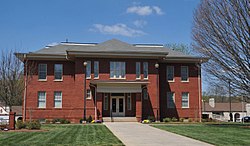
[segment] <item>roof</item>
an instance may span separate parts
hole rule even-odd
[[[212,107],[208,104],[210,103],[205,103],[205,107],[203,102],[202,107],[202,111],[209,112],[229,112],[230,108],[230,103],[215,103],[215,107]],[[234,112],[241,112],[242,110],[242,103],[231,103],[231,111]],[[243,103],[243,111],[246,111],[246,104],[248,103]]]
[[[48,46],[37,51],[28,53],[27,54],[17,53],[16,55],[20,58],[18,55],[22,56],[27,55],[24,57],[31,56],[36,57],[40,56],[47,57],[51,56],[51,58],[57,56],[61,56],[61,58],[65,58],[65,56],[70,56],[81,55],[86,57],[87,56],[107,56],[109,55],[118,56],[125,57],[123,56],[131,57],[135,57],[142,56],[150,58],[151,57],[159,57],[168,59],[174,58],[197,59],[201,59],[201,57],[196,57],[189,55],[167,48],[162,45],[150,44],[129,44],[116,39],[112,39],[98,44],[96,43],[62,43],[52,46]]]

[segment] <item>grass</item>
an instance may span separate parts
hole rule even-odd
[[[117,138],[107,129],[105,125],[100,124],[88,125],[79,125],[81,124],[75,125],[60,125],[54,124],[52,125],[42,125],[42,129],[44,130],[48,130],[49,131],[35,132],[0,132],[0,144],[1,146],[10,145],[17,146],[15,145],[22,146],[29,146],[33,145],[38,146],[52,146],[57,145],[55,146],[72,145],[107,145],[123,145],[121,141]]]
[[[151,126],[164,130],[175,133],[192,138],[209,143],[214,145],[223,146],[227,145],[228,146],[236,146],[240,145],[245,146],[250,145],[250,125],[236,124],[191,124],[189,125],[185,124],[168,124],[164,125],[151,125]]]

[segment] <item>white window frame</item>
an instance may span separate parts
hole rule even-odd
[[[132,93],[128,93],[127,96],[127,108],[128,110],[132,110],[132,102],[131,99],[132,101],[131,94]]]
[[[147,81],[148,77],[148,62],[143,62],[143,73],[144,77],[143,75],[144,79],[146,79]],[[144,76],[147,75],[146,77]]]
[[[92,94],[91,89],[87,89],[86,92],[86,99],[92,99]]]
[[[86,72],[86,79],[91,79],[91,61],[87,61]],[[88,76],[88,74],[89,74],[89,75]]]
[[[60,91],[55,91],[54,94],[54,108],[62,108],[62,92]],[[57,100],[57,102],[60,101],[60,106],[56,106],[55,102],[56,103]],[[57,99],[56,98],[56,94],[56,93],[60,93],[60,96],[57,96],[57,97],[61,97]]]
[[[126,62],[121,62],[111,61],[110,64],[110,75],[110,79],[126,79]],[[119,76],[117,78],[116,74],[118,71]],[[111,73],[113,70],[113,76],[111,76],[112,75]],[[118,65],[118,70],[116,69],[117,67]],[[121,76],[124,74],[124,77]],[[113,68],[112,66],[113,64]]]
[[[181,82],[189,82],[189,70],[188,66],[181,66]],[[187,70],[187,72],[185,73],[187,77],[187,80],[184,80],[182,79],[183,75],[183,68],[186,68]]]
[[[47,81],[47,64],[40,63],[42,64],[38,64],[38,80],[41,81]],[[41,72],[45,72],[46,78],[44,79],[40,79],[40,74]],[[41,66],[44,65],[46,66],[46,70],[44,71],[39,70],[41,69],[40,65]]]
[[[54,81],[62,81],[63,79],[63,64],[54,64]],[[62,70],[61,71],[61,79],[56,79],[56,71],[57,73],[56,69],[56,65],[60,65]]]
[[[40,108],[46,108],[46,92],[44,91],[38,91],[38,97],[37,95],[38,99],[37,102],[38,100],[38,104],[37,107]],[[44,99],[40,99],[41,95],[40,97],[40,93],[44,93]],[[42,106],[39,104],[40,102],[44,102],[44,106]]]
[[[99,79],[99,61],[94,61],[94,79]],[[96,75],[97,73],[97,77]]]
[[[104,105],[104,110],[108,110],[108,102],[109,104],[108,99],[108,93],[104,93],[104,103],[103,107]]]
[[[167,107],[170,108],[175,108],[175,93],[173,92],[167,92]],[[169,99],[173,98],[172,99],[172,100]],[[171,95],[171,96],[170,97],[170,95]],[[171,102],[172,101],[174,102]],[[171,103],[172,103],[172,104],[171,105]]]
[[[183,108],[189,108],[189,92],[182,92],[182,96],[181,98],[182,100],[181,99],[182,107]],[[187,99],[185,99],[185,103],[187,100],[187,106],[183,106],[183,100],[184,102],[183,98],[183,94],[187,94]]]
[[[136,62],[136,79],[141,79],[141,62]]]
[[[168,82],[174,82],[175,81],[174,74],[174,66],[167,66],[166,69],[167,70],[166,77]],[[172,71],[172,78],[174,79],[170,80],[168,78],[169,74],[171,74],[170,72],[170,68],[172,68],[173,73]]]

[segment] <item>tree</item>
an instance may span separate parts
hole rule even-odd
[[[2,51],[2,53],[0,57],[0,101],[1,101],[6,105],[4,106],[9,106],[11,111],[12,106],[15,105],[21,105],[22,103],[22,97],[24,88],[24,84],[23,67],[22,63],[19,59],[14,56],[13,51]]]
[[[190,46],[182,43],[178,44],[174,43],[175,44],[168,44],[164,45],[168,48],[172,48],[170,49],[181,52],[185,54],[191,54],[192,50],[191,50]]]
[[[192,32],[194,42],[193,47],[203,56],[210,57],[210,59],[204,66],[205,71],[217,79],[222,80],[226,86],[229,82],[232,88],[232,93],[236,93],[240,95],[250,95],[250,45],[249,41],[250,35],[250,4],[249,0],[202,0],[200,4],[196,10],[194,16],[194,24]]]

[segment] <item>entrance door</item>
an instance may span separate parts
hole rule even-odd
[[[112,111],[112,116],[115,117],[120,117],[125,116],[125,101],[124,96],[120,96],[122,97],[111,97],[111,105],[110,103]]]

